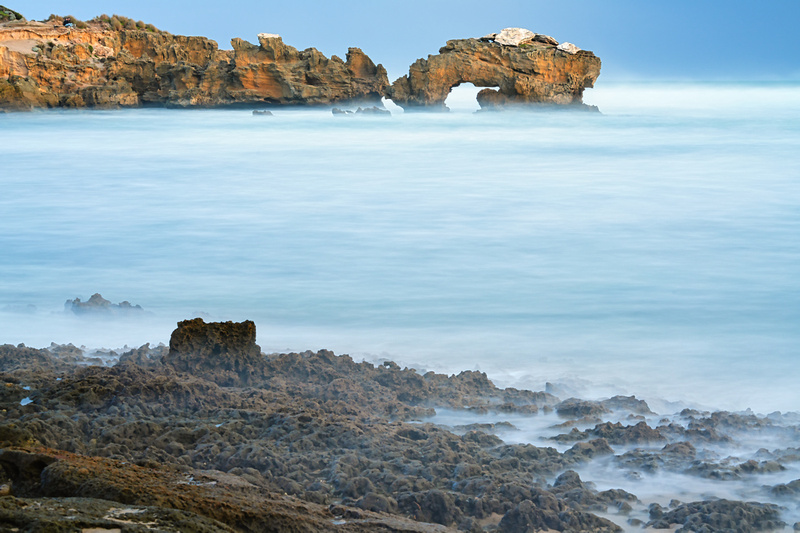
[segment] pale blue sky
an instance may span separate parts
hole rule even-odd
[[[482,1],[472,0],[448,1],[426,0],[383,1],[350,0],[334,1],[309,1],[231,0],[227,2],[199,0],[140,0],[134,3],[117,0],[4,0],[6,4],[29,18],[42,19],[53,13],[87,19],[103,13],[124,15],[153,24],[172,33],[207,36],[217,41],[221,48],[230,48],[230,39],[237,36],[254,43],[258,32],[280,33],[286,43],[301,49],[313,46],[329,56],[335,53],[343,58],[349,46],[360,46],[372,59],[387,66],[391,80],[403,74],[417,58],[433,54],[449,39],[479,36],[511,26],[521,26],[594,51],[604,61],[600,82],[632,79],[717,80],[800,80],[800,39],[796,38],[800,11],[800,0],[741,1],[674,0],[670,1],[628,0],[515,1],[507,0]]]

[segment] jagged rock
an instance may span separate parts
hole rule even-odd
[[[407,110],[421,109],[446,110],[445,100],[453,87],[468,82],[480,87],[497,87],[498,89],[485,89],[479,93],[478,100],[482,108],[492,108],[513,104],[542,104],[581,107],[584,89],[593,85],[600,72],[600,60],[592,52],[580,51],[573,54],[566,54],[556,48],[554,39],[526,31],[526,37],[520,41],[520,45],[505,45],[500,42],[519,42],[516,38],[509,41],[497,34],[493,43],[489,38],[452,40],[435,55],[417,61],[409,68],[409,74],[398,79],[386,91],[386,96],[396,104]]]
[[[581,432],[577,428],[573,428],[571,432],[554,437],[552,439],[561,442],[570,442],[589,439],[587,438],[600,438],[605,439],[608,443],[619,445],[652,443],[666,441],[665,437],[657,430],[650,427],[643,421],[633,426],[624,426],[620,423],[615,423],[607,422],[596,426],[592,429]]]
[[[171,335],[168,354],[164,357],[164,363],[179,371],[202,376],[221,385],[234,385],[248,382],[251,374],[259,372],[263,367],[265,361],[256,342],[256,327],[252,321],[215,323],[205,323],[201,317],[190,320],[179,322],[177,329]]]
[[[119,304],[114,304],[110,301],[102,297],[99,293],[94,293],[87,302],[82,302],[80,298],[65,301],[65,310],[70,311],[77,315],[93,315],[97,314],[108,315],[124,315],[141,313],[145,310],[139,305],[133,305],[127,301],[120,302]]]
[[[670,529],[673,523],[683,527],[677,531],[702,531],[710,533],[734,531],[745,533],[756,533],[780,529],[787,524],[780,520],[780,509],[777,505],[752,502],[731,501],[723,499],[719,500],[695,502],[678,505],[675,509],[666,512],[657,504],[651,505],[650,514],[651,520],[646,526],[658,529]]]
[[[101,107],[155,105],[180,107],[258,104],[319,105],[341,102],[378,103],[388,82],[385,69],[375,64],[358,48],[350,48],[345,62],[336,56],[328,58],[313,48],[301,51],[284,44],[279,35],[259,34],[259,46],[234,38],[231,51],[219,50],[216,42],[205,38],[174,35],[149,28],[113,26],[105,20],[97,19],[81,24],[84,28],[63,26],[63,18],[44,22],[0,24],[0,109],[27,109],[39,107]]]
[[[592,531],[598,533],[609,533],[622,531],[621,528],[608,520],[591,514],[565,509],[559,511],[535,505],[531,500],[525,500],[504,515],[499,525],[499,531],[506,533],[533,533],[539,531]]]
[[[603,414],[609,412],[609,409],[597,402],[583,400],[576,398],[570,398],[556,405],[555,409],[558,415],[567,418],[578,418]]]
[[[183,512],[186,522],[176,530],[185,530],[191,523],[191,531],[305,531],[311,533],[328,531],[335,518],[334,509],[263,490],[221,473],[194,471],[180,473],[154,464],[146,468],[116,460],[87,457],[60,451],[42,450],[37,453],[4,450],[0,452],[0,463],[13,482],[12,487],[15,495],[39,498],[45,495],[51,503],[57,498],[76,498],[103,499],[125,505],[163,510],[171,509]],[[402,518],[360,510],[337,526],[335,530],[345,532],[390,531],[411,533],[427,531],[445,533],[447,529],[425,524],[418,524]],[[0,517],[4,510],[0,505]],[[29,516],[37,514],[29,510]]]
[[[647,403],[643,400],[639,400],[634,396],[629,396],[629,397],[618,395],[600,402],[602,406],[614,411],[622,410],[632,413],[646,415],[651,415],[655,414],[650,409]]]

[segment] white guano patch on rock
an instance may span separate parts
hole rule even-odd
[[[259,40],[261,39],[280,38],[282,37],[278,34],[270,33],[259,33],[257,36]]]
[[[536,36],[535,32],[522,28],[506,28],[496,34],[494,38],[495,42],[503,45],[514,46],[518,46],[523,43],[532,41]]]
[[[574,54],[582,50],[574,44],[567,42],[565,42],[558,45],[557,49],[566,52],[570,54]]]
[[[497,43],[508,46],[519,46],[536,42],[556,46],[558,45],[558,41],[552,37],[544,34],[538,34],[523,28],[505,28],[500,33],[490,34],[481,38],[481,40],[492,40]]]

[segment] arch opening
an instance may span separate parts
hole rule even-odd
[[[449,108],[451,112],[466,112],[471,113],[480,110],[480,106],[477,100],[477,94],[486,87],[475,86],[472,82],[463,82],[453,86],[445,101],[445,105]]]

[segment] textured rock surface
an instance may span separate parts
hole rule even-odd
[[[181,107],[271,104],[290,105],[317,105],[341,102],[379,102],[388,81],[385,68],[374,64],[359,48],[350,48],[345,62],[336,56],[329,59],[312,47],[302,52],[284,44],[280,37],[261,34],[258,46],[234,38],[231,51],[218,50],[216,42],[205,38],[173,35],[139,23],[99,20],[67,26],[64,19],[56,17],[44,22],[7,22],[0,24],[0,109],[27,109],[41,107],[96,107],[158,105]]]
[[[123,353],[115,367],[93,364],[80,347],[55,344],[46,350],[0,345],[0,525],[25,531],[49,531],[69,515],[78,529],[114,529],[125,519],[125,531],[147,531],[147,524],[162,531],[452,531],[484,532],[544,530],[578,532],[618,531],[621,523],[713,532],[731,531],[734,523],[743,531],[765,531],[781,523],[780,509],[768,504],[725,500],[684,503],[666,498],[653,505],[618,487],[600,491],[591,481],[592,472],[612,466],[635,480],[652,480],[663,471],[703,477],[722,484],[738,478],[756,487],[770,480],[760,495],[794,506],[800,485],[794,474],[800,451],[793,447],[724,458],[717,450],[731,441],[745,442],[752,431],[768,431],[773,443],[796,443],[800,425],[799,415],[683,411],[663,418],[635,397],[563,401],[549,393],[497,388],[484,373],[471,371],[449,376],[404,369],[389,361],[377,366],[325,351],[282,354],[260,354],[252,323],[207,323],[197,319],[179,323],[169,346],[143,347]],[[502,420],[507,412],[521,425],[548,415],[556,425],[541,429],[540,438],[568,430],[558,447],[503,443],[499,436],[514,438],[515,426]],[[496,422],[446,426],[428,418],[441,408],[457,413],[457,421],[488,412]],[[571,418],[557,419],[558,407]]]
[[[600,72],[601,61],[592,52],[572,49],[564,50],[558,48],[558,42],[551,37],[516,28],[509,28],[498,34],[491,34],[480,39],[451,40],[435,55],[417,61],[410,67],[409,74],[398,79],[386,90],[386,96],[405,109],[446,109],[444,102],[452,87],[468,82],[480,87],[494,87],[498,89],[485,89],[479,93],[478,100],[482,108],[493,108],[516,104],[540,104],[581,106],[584,88],[592,87]]]
[[[216,323],[206,323],[200,318],[178,322],[178,328],[172,332],[168,353],[164,360],[165,364],[181,372],[186,372],[201,376],[222,385],[231,385],[246,384],[252,375],[262,373],[265,361],[261,354],[260,348],[256,343],[256,328],[253,321]]]

